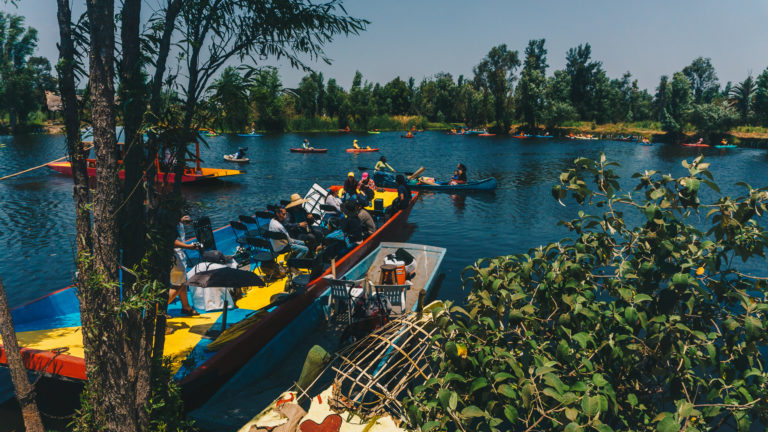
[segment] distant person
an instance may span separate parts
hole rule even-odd
[[[724,145],[728,145],[728,141],[724,138],[721,140],[721,144]]]
[[[312,148],[309,144],[309,143],[308,139],[304,139],[302,144],[302,148],[307,149],[312,149]]]
[[[411,197],[411,193],[402,174],[398,174],[395,179],[397,187],[399,202],[399,209],[404,209],[408,208],[410,201]]]
[[[357,182],[354,175],[354,172],[349,172],[347,179],[344,183],[343,188],[343,200],[345,201],[351,199],[357,199],[358,192],[357,187]]]
[[[283,239],[270,239],[274,251],[278,253],[289,247],[291,251],[295,253],[295,258],[303,258],[310,251],[303,241],[291,238],[289,233],[283,224],[283,223],[288,217],[286,209],[283,206],[275,210],[275,217],[271,219],[268,228],[269,231],[275,233],[282,233],[286,237]]]
[[[235,159],[242,159],[245,157],[246,151],[247,149],[240,147],[242,148],[239,148],[237,153],[235,155]]]
[[[189,303],[187,292],[186,261],[186,255],[184,250],[192,250],[201,248],[198,243],[188,244],[185,241],[185,225],[191,224],[191,218],[187,215],[183,215],[177,225],[177,237],[174,242],[174,263],[171,272],[171,287],[169,291],[169,304],[178,296],[182,305],[181,314],[189,316],[200,315]]]
[[[376,164],[374,169],[377,171],[382,171],[386,169],[390,170],[391,172],[395,172],[395,169],[390,166],[387,162],[387,160],[385,156],[381,156],[379,160]]]
[[[369,203],[372,201],[375,195],[375,184],[372,178],[370,178],[368,172],[363,172],[361,179],[357,187],[358,191],[366,197],[366,201]]]
[[[467,181],[467,170],[466,166],[461,163],[460,162],[457,166],[455,173],[449,184],[453,185],[460,184],[465,184]]]
[[[361,148],[358,144],[358,140],[355,139],[353,142],[353,146],[355,149],[359,149]]]

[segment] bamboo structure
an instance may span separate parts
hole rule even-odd
[[[434,343],[432,337],[436,330],[430,313],[414,313],[391,321],[338,355],[338,364],[331,367],[336,374],[333,384],[333,397],[330,402],[335,411],[351,411],[365,419],[390,413],[395,418],[404,418],[399,397],[408,389],[428,379],[433,373],[428,356]]]

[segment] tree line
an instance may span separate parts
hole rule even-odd
[[[503,44],[493,47],[474,68],[472,77],[441,72],[417,82],[412,76],[404,80],[399,76],[384,84],[367,81],[357,70],[350,89],[343,89],[334,78],[326,79],[320,72],[309,72],[295,88],[283,87],[277,69],[267,68],[257,71],[228,67],[208,90],[208,103],[213,125],[223,130],[241,130],[251,126],[264,130],[283,131],[296,119],[327,119],[319,126],[362,129],[384,127],[388,116],[421,116],[429,122],[462,124],[469,127],[490,126],[498,132],[508,132],[510,124],[520,124],[523,131],[557,128],[570,121],[592,122],[597,124],[647,121],[656,122],[674,138],[682,137],[683,130],[692,128],[704,135],[721,134],[738,125],[768,126],[768,68],[755,79],[750,75],[743,82],[721,86],[710,58],[698,57],[681,71],[662,76],[654,94],[640,87],[629,71],[618,78],[609,78],[600,61],[593,60],[590,43],[579,45],[566,51],[566,67],[548,76],[546,39],[530,40],[522,55]]]

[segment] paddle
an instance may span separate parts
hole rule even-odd
[[[415,172],[408,176],[408,180],[411,180],[416,178],[426,169],[423,167],[418,168]]]
[[[374,170],[376,169],[359,166],[356,168],[360,171],[376,171]],[[404,172],[402,173],[408,176],[409,175],[415,174],[412,172]],[[384,172],[388,172],[390,171],[386,171]]]

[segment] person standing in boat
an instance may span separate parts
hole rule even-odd
[[[395,172],[395,169],[390,166],[387,162],[387,160],[385,156],[381,156],[379,160],[374,167],[375,171],[383,171],[386,169],[390,170],[391,172]]]
[[[398,209],[404,209],[408,208],[411,198],[411,193],[402,174],[398,174],[395,179],[396,184],[398,193],[399,203]]]
[[[303,258],[310,251],[303,241],[291,238],[283,223],[287,218],[287,211],[283,206],[275,210],[275,217],[271,219],[268,228],[269,231],[275,233],[282,233],[286,237],[283,239],[270,239],[274,251],[279,252],[283,251],[286,247],[290,247],[291,251],[295,253],[295,258]]]
[[[170,274],[171,278],[171,287],[169,291],[169,304],[178,296],[182,305],[181,314],[191,316],[200,314],[189,304],[187,292],[186,261],[186,256],[184,250],[200,249],[199,244],[187,244],[185,241],[185,225],[191,224],[191,219],[189,215],[185,215],[181,217],[177,227],[177,237],[174,243],[174,264]]]

